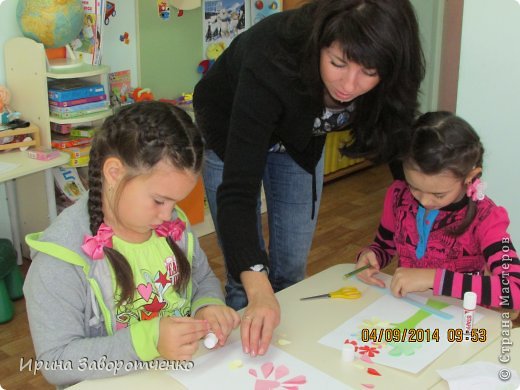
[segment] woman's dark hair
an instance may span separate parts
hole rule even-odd
[[[89,195],[88,204],[90,219],[90,230],[95,236],[103,220],[103,165],[108,157],[118,157],[127,169],[127,174],[121,181],[114,196],[114,200],[117,206],[121,192],[127,183],[137,176],[147,173],[160,161],[167,161],[177,168],[199,173],[202,167],[204,144],[201,133],[194,125],[189,115],[182,110],[168,103],[153,101],[146,101],[132,104],[124,107],[105,121],[102,127],[95,135],[90,153],[89,172]],[[126,259],[114,249],[105,247],[104,251],[114,270],[117,282],[121,292],[118,305],[132,297],[135,289],[132,271]],[[184,253],[169,237],[167,240],[177,260],[180,273],[179,282],[175,287],[178,292],[186,288],[191,272],[190,265]]]
[[[280,31],[284,41],[283,47],[294,54],[288,57],[299,58],[300,64],[288,64],[285,69],[297,69],[293,76],[302,80],[310,94],[320,94],[319,98],[323,99],[323,85],[320,74],[320,51],[335,42],[340,44],[347,58],[369,69],[376,69],[380,78],[379,84],[373,89],[355,100],[355,109],[351,123],[355,141],[352,145],[343,147],[342,153],[353,156],[366,156],[377,161],[387,161],[393,158],[407,146],[410,126],[417,114],[419,88],[424,76],[424,58],[420,43],[418,26],[414,10],[409,0],[312,0],[293,13],[288,22]]]
[[[412,136],[410,146],[403,159],[403,164],[418,168],[423,173],[429,175],[439,174],[444,171],[449,171],[456,177],[464,180],[474,168],[482,168],[483,162],[484,148],[477,133],[465,120],[449,112],[441,111],[425,113],[417,119],[412,128]],[[465,218],[457,228],[451,230],[450,233],[455,236],[462,234],[472,222],[476,214],[476,203],[470,198]],[[477,174],[474,179],[478,178],[482,174]]]

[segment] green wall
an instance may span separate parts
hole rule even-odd
[[[168,21],[164,21],[159,18],[156,3],[149,0],[138,0],[138,9],[140,78],[139,86],[151,89],[156,98],[176,98],[183,92],[192,92],[194,86],[201,76],[196,71],[198,63],[202,60],[202,11],[200,7],[196,9],[184,12],[183,16],[177,17],[175,8],[172,8],[172,15]]]
[[[139,58],[141,76],[139,86],[150,88],[157,98],[176,98],[183,92],[191,92],[194,86],[201,76],[195,71],[198,64],[202,59],[202,8],[186,11],[182,17],[176,17],[174,8],[169,21],[163,21],[159,18],[155,4],[149,0],[138,0],[139,45],[140,49]],[[411,0],[416,10],[419,21],[421,38],[427,63],[426,76],[421,88],[421,111],[435,110],[437,105],[440,56],[440,47],[442,39],[442,21],[444,0]]]

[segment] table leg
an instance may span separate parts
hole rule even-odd
[[[55,193],[54,178],[51,169],[46,169],[44,173],[45,175],[45,185],[47,196],[48,207],[49,217],[51,223],[57,216],[57,211]]]
[[[13,245],[16,250],[17,254],[17,264],[20,265],[22,264],[22,254],[20,232],[19,225],[19,221],[17,201],[15,180],[9,180],[5,182],[5,183],[9,217],[10,221],[12,237],[13,237]]]

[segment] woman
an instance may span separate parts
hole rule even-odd
[[[416,114],[418,90],[424,75],[424,62],[415,14],[408,0],[313,0],[299,9],[272,15],[238,36],[224,52],[195,88],[194,104],[197,123],[205,135],[208,148],[204,176],[207,196],[228,271],[226,303],[236,309],[246,306],[241,331],[244,353],[264,354],[281,315],[274,293],[303,279],[307,258],[315,228],[323,182],[323,150],[326,132],[352,128],[355,142],[343,151],[356,156],[365,156],[378,161],[388,161],[394,158],[408,138],[409,126]],[[265,190],[269,224],[269,249],[267,254],[261,232],[260,191],[262,183]]]

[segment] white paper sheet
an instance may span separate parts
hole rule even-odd
[[[251,357],[243,353],[240,340],[219,349],[211,351],[205,355],[194,360],[194,368],[189,371],[172,371],[170,375],[189,389],[193,390],[215,388],[224,389],[257,390],[286,389],[301,390],[310,389],[347,390],[352,388],[272,345],[264,356]],[[216,387],[212,387],[212,382]]]
[[[380,298],[334,330],[319,340],[321,344],[341,350],[345,342],[353,343],[357,348],[358,358],[371,360],[376,363],[392,367],[413,373],[417,373],[426,367],[449,348],[453,344],[448,339],[448,333],[454,334],[448,329],[461,329],[463,312],[462,308],[451,305],[439,310],[453,315],[453,319],[447,320],[426,312],[414,306],[390,295],[385,295]],[[398,323],[404,324],[407,328],[413,328],[417,330],[407,334],[416,336],[417,342],[394,342],[392,337],[387,333],[378,329],[394,329]],[[381,342],[363,341],[361,333],[363,329],[376,329],[374,335],[382,335]],[[427,302],[426,298],[409,293],[410,298],[423,303]],[[474,325],[482,318],[481,314],[475,312]],[[439,342],[433,340],[434,332],[438,332]],[[394,331],[399,339],[403,335],[403,331]]]

